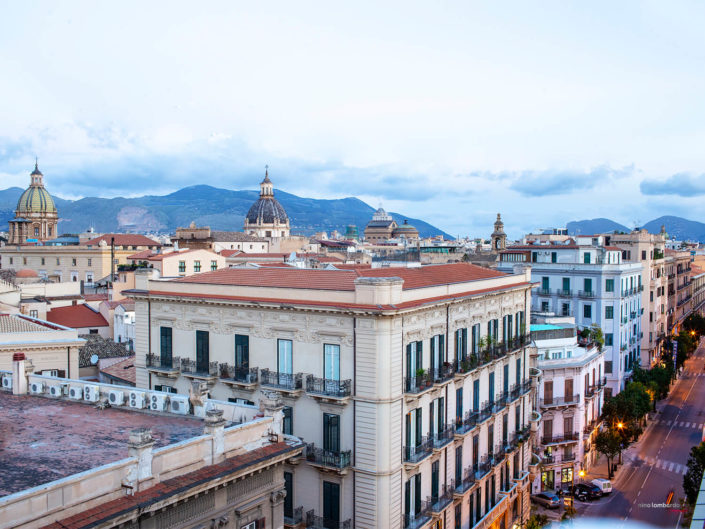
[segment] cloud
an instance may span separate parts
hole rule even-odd
[[[617,179],[629,176],[634,173],[634,165],[626,166],[620,169],[614,169],[607,165],[601,165],[586,171],[564,170],[527,171],[520,172],[509,187],[525,196],[536,197],[554,195],[568,194],[577,191],[593,189],[599,185]]]
[[[695,175],[688,173],[677,173],[662,181],[655,179],[645,180],[641,182],[640,187],[641,192],[645,195],[675,195],[683,197],[689,197],[705,195],[705,174]]]

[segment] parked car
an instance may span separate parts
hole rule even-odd
[[[552,491],[545,491],[531,496],[531,500],[538,504],[543,506],[549,509],[556,509],[560,507],[561,501],[557,495]]]
[[[597,479],[593,479],[591,483],[599,487],[603,495],[611,494],[612,490],[612,485],[609,480],[600,478],[595,478]]]
[[[580,483],[573,486],[571,491],[574,497],[578,498],[579,500],[584,501],[598,499],[602,496],[602,490],[598,486],[591,483],[588,484],[584,483]]]

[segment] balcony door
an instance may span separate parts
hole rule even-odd
[[[409,522],[413,521],[420,512],[421,510],[421,474],[419,473],[409,479],[405,484],[405,513]]]
[[[339,528],[340,516],[340,484],[324,481],[323,484],[323,512],[324,524],[326,528],[335,529]]]
[[[553,400],[553,381],[544,381],[544,403],[547,404],[552,404]]]
[[[565,402],[572,402],[573,394],[574,396],[573,385],[573,379],[571,378],[566,378],[565,381],[565,392],[564,390],[565,398]]]
[[[245,335],[235,335],[235,366],[236,368],[245,370],[249,369],[249,336]]]
[[[444,346],[444,335],[436,335],[431,338],[430,342],[431,350],[431,366],[432,376],[435,376],[434,373],[439,373],[445,359]]]
[[[340,388],[340,346],[336,344],[324,344],[323,365],[324,380],[326,391],[333,393],[337,393]]]
[[[432,465],[431,482],[431,491],[432,501],[438,500],[439,494],[440,466],[439,460],[435,460]]]
[[[340,452],[340,416],[335,414],[323,413],[323,449],[332,452]]]
[[[166,368],[172,368],[173,357],[172,342],[172,327],[160,327],[160,366]]]
[[[196,330],[196,371],[202,373],[209,373],[209,335],[208,331]]]
[[[280,385],[293,387],[293,348],[291,340],[279,339],[277,341],[278,352],[277,361],[277,367],[279,382]]]
[[[406,365],[407,369],[406,372],[407,378],[412,379],[416,376],[417,371],[422,368],[422,342],[418,341],[409,343],[406,348]]]

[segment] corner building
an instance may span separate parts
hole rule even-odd
[[[532,384],[529,375],[533,358],[528,347],[526,316],[530,306],[530,276],[521,266],[511,275],[463,263],[412,268],[346,270],[226,269],[174,280],[152,280],[140,275],[132,293],[137,313],[136,344],[137,386],[185,393],[193,380],[207,383],[212,399],[256,401],[274,391],[284,400],[284,429],[306,442],[305,455],[286,468],[285,527],[339,528],[511,527],[528,519]]]

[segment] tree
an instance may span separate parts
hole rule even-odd
[[[701,484],[705,467],[705,442],[701,442],[700,445],[692,447],[690,453],[687,464],[687,471],[683,479],[683,487],[688,503],[694,505],[697,499]]]
[[[606,456],[608,465],[608,476],[610,480],[612,477],[612,461],[614,457],[618,456],[622,449],[622,440],[621,436],[611,429],[599,432],[595,438],[595,449],[600,453]]]
[[[526,525],[526,529],[540,529],[548,523],[548,519],[547,515],[541,514],[535,514],[530,517]]]

